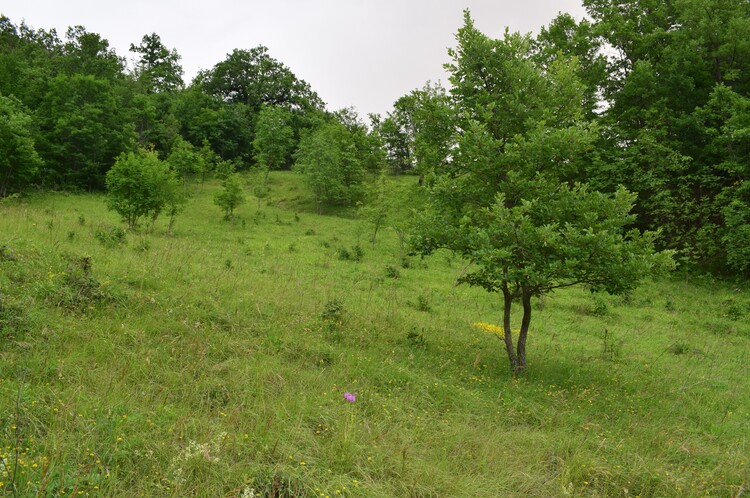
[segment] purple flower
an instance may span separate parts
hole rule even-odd
[[[344,395],[344,399],[349,402],[353,404],[356,400],[356,396],[352,393],[348,392],[345,392]]]

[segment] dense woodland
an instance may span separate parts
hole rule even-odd
[[[320,208],[362,201],[365,183],[380,172],[417,174],[426,187],[435,187],[442,178],[459,178],[466,170],[462,160],[471,146],[485,148],[485,157],[503,158],[487,171],[506,172],[525,160],[527,172],[558,168],[555,181],[586,183],[590,190],[613,193],[621,186],[638,195],[630,225],[642,230],[658,230],[657,247],[677,250],[677,260],[685,267],[735,276],[750,273],[750,7],[742,0],[584,0],[589,19],[578,21],[562,13],[534,37],[510,33],[496,42],[475,31],[468,16],[463,29],[464,39],[449,55],[450,85],[428,84],[398,99],[387,116],[370,116],[367,123],[350,108],[331,113],[313,89],[262,47],[238,48],[187,84],[183,79],[179,52],[164,45],[157,34],[149,34],[130,47],[136,65],[129,67],[102,36],[77,25],[63,35],[0,18],[0,197],[32,189],[104,190],[107,173],[123,153],[152,150],[184,181],[234,171],[258,171],[254,195],[264,196],[268,169],[295,169],[306,177]],[[491,140],[467,143],[478,125]],[[499,172],[491,181],[505,182],[508,176]]]

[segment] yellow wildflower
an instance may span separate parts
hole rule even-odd
[[[502,327],[492,324],[484,322],[476,322],[472,324],[472,327],[491,333],[495,334],[500,337],[504,337],[504,330]],[[511,329],[512,334],[517,334],[521,331],[518,329]]]

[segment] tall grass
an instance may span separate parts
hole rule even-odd
[[[745,288],[705,280],[653,282],[626,297],[593,297],[584,289],[570,289],[538,300],[529,340],[529,373],[514,381],[498,339],[471,324],[500,320],[500,297],[454,284],[465,263],[447,252],[421,259],[404,254],[398,230],[419,197],[411,178],[394,180],[393,191],[404,207],[388,219],[389,227],[371,245],[369,227],[345,210],[319,217],[300,179],[289,173],[271,173],[271,192],[259,210],[253,201],[240,207],[235,222],[226,222],[212,201],[217,183],[195,192],[170,236],[165,221],[127,233],[99,195],[46,194],[0,203],[0,495],[21,496],[395,496],[740,496],[748,486],[750,418],[750,299]],[[342,249],[352,254],[358,246],[362,258],[341,258]],[[355,404],[343,399],[344,391],[356,394]]]

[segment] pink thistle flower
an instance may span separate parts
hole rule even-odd
[[[349,402],[351,403],[355,403],[356,399],[356,398],[355,394],[349,392],[345,392],[344,395],[344,399]]]

